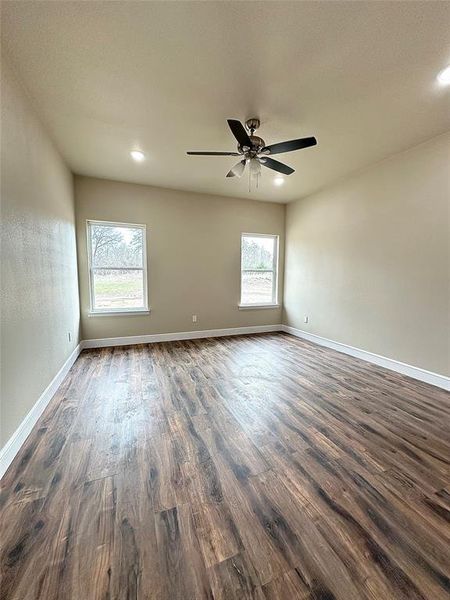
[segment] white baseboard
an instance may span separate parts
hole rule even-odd
[[[282,331],[282,324],[275,325],[267,325],[207,330],[143,335],[111,338],[91,339],[83,341],[83,348],[95,348],[113,346],[119,346],[137,344],[145,344],[166,341],[172,341],[230,336],[269,332]]]
[[[450,378],[439,374],[392,359],[377,354],[335,341],[282,324],[282,331],[309,341],[335,350],[366,361],[424,382],[450,391]]]
[[[64,379],[82,350],[83,344],[81,341],[76,347],[53,379],[47,387],[11,437],[5,445],[0,451],[0,479],[4,474],[30,433],[39,418]]]

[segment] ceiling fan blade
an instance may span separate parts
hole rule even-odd
[[[210,156],[238,156],[241,155],[237,152],[206,152],[188,151],[187,154],[189,155]]]
[[[276,160],[272,159],[268,157],[259,158],[259,162],[264,166],[271,169],[284,174],[288,175],[292,174],[295,170],[288,166]]]
[[[247,132],[241,122],[237,120],[228,119],[227,121],[230,128],[234,136],[238,142],[240,146],[244,147],[252,148],[252,143]]]
[[[308,137],[295,140],[287,141],[270,145],[263,148],[261,151],[264,154],[266,150],[271,155],[281,153],[289,152],[313,146],[317,144],[317,141],[315,137]]]
[[[244,160],[242,160],[238,163],[227,173],[226,177],[233,177],[238,176],[236,177],[241,177],[245,169],[246,162],[245,158]]]

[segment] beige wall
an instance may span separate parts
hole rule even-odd
[[[240,290],[240,233],[245,232],[278,234],[280,238],[280,302],[283,287],[284,229],[285,206],[278,204],[206,195],[76,176],[75,186],[82,331],[83,339],[88,339],[270,324],[281,323],[281,309],[238,310]],[[86,249],[86,219],[147,224],[147,247],[150,315],[102,316],[89,317],[88,271]],[[198,315],[198,323],[192,323],[192,314]]]
[[[66,167],[36,117],[21,87],[2,56],[1,202],[2,232],[1,289],[1,447],[5,444],[76,346],[79,334],[79,313],[72,175]],[[67,340],[69,331],[73,341]]]
[[[396,155],[320,193],[288,205],[286,216],[285,304],[283,322],[297,328],[441,374],[448,374],[450,369],[449,344],[450,320],[449,289],[449,178],[450,134],[445,134],[401,154]],[[304,323],[304,315],[309,315],[309,324]]]

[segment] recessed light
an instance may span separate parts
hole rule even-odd
[[[438,82],[442,85],[450,85],[450,65],[448,66],[438,73],[437,78]]]
[[[130,152],[131,157],[137,162],[142,162],[145,158],[145,154],[141,151],[137,150],[134,150]]]
[[[284,179],[284,178],[280,176],[276,176],[273,181],[274,183],[274,185],[279,186],[283,185],[285,180]]]

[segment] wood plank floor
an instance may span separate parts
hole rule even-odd
[[[274,600],[355,600],[368,599],[441,600],[450,598],[450,484],[449,393],[282,333],[101,349],[83,352],[4,478],[0,506],[2,553],[1,599],[90,600],[134,599],[183,600]]]

